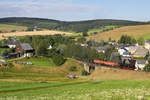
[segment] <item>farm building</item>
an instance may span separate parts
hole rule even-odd
[[[20,53],[19,54],[24,56],[25,57],[29,57],[33,56],[34,50],[28,43],[25,43],[17,45],[16,52],[16,53]]]

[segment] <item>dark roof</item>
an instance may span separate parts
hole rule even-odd
[[[26,51],[29,50],[33,50],[33,48],[27,43],[22,43],[24,44],[20,44],[22,48]]]
[[[20,44],[20,42],[16,40],[14,40],[10,39],[12,40],[7,40],[6,43],[8,45],[16,45]]]

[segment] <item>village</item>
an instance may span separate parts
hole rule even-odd
[[[120,68],[126,70],[130,70],[141,71],[145,70],[145,66],[148,65],[150,57],[149,56],[150,44],[150,40],[148,40],[144,41],[142,45],[140,45],[136,42],[135,44],[134,42],[129,44],[127,43],[119,43],[114,40],[111,40],[111,39],[106,42],[103,41],[103,40],[99,42],[96,42],[93,40],[86,41],[83,36],[82,38],[78,38],[77,42],[76,40],[75,42],[73,38],[74,43],[72,44],[78,48],[84,48],[83,52],[86,52],[87,48],[89,50],[88,52],[90,52],[90,50],[95,50],[93,55],[86,60],[86,58],[82,58],[84,55],[83,56],[82,55],[78,56],[76,56],[71,53],[68,57],[75,59],[82,62],[84,64],[84,68],[87,73],[88,73],[92,72],[89,70],[94,69],[96,69],[98,67],[103,66],[116,68]],[[55,51],[55,53],[64,57],[65,59],[65,49],[67,53],[72,50],[66,50],[68,43],[64,44],[66,43],[61,44],[62,41],[66,41],[62,39],[62,40],[59,45],[55,45],[53,44],[58,44],[57,42],[53,43],[45,43],[47,44],[42,46],[44,47],[34,48],[32,47],[30,42],[20,42],[19,39],[17,41],[16,36],[12,37],[14,38],[8,38],[1,42],[1,49],[4,51],[1,51],[1,57],[2,59],[0,60],[1,66],[7,66],[6,62],[7,62],[8,59],[29,58],[35,57],[36,56],[36,52],[42,52],[41,54],[43,53],[43,55],[40,55],[39,53],[39,56],[43,56],[43,57],[49,55],[49,54],[54,56],[52,53]],[[30,62],[26,62],[18,60],[14,60],[15,64],[17,61],[17,63],[31,65],[34,63]],[[59,35],[55,35],[56,38],[63,38],[63,36]],[[46,48],[42,50],[44,51],[40,51],[41,48]],[[87,53],[86,56],[90,55],[91,54]],[[63,64],[64,61],[61,61],[63,62],[59,65]],[[71,41],[72,41],[72,39],[68,40]],[[46,52],[44,56],[44,53],[43,52]],[[31,38],[33,37],[29,37],[27,38]],[[73,52],[75,52],[76,51],[71,51]],[[47,53],[47,52],[49,52],[51,53]],[[56,61],[58,59],[57,57]]]

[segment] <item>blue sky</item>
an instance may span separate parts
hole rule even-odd
[[[150,0],[0,0],[0,17],[32,17],[45,18],[62,20],[67,21],[85,20],[96,19],[122,19],[126,20],[145,21],[150,21],[150,14],[149,12],[150,8],[149,3],[150,5]]]

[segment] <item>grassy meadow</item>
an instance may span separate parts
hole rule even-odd
[[[146,34],[145,34],[142,36],[145,40],[150,39],[150,33]]]
[[[30,59],[20,59],[23,61],[27,61],[32,62],[36,65],[16,65],[13,67],[0,67],[0,100],[150,100],[150,73],[139,72],[109,68],[100,68],[95,71],[89,76],[82,76],[81,74],[83,69],[83,65],[72,59],[68,59],[64,65],[60,66],[56,66],[52,64],[51,59],[41,58],[32,58]],[[74,79],[68,79],[67,76],[72,74],[76,74],[78,78]],[[78,71],[72,72],[68,69],[72,66],[76,66]],[[46,59],[45,64],[41,63]],[[49,63],[47,62],[50,61]]]
[[[27,58],[22,60],[26,62],[30,62],[34,65],[32,66],[38,66],[45,67],[43,66],[47,67],[50,66],[55,66],[55,65],[52,60],[53,59],[47,58]]]
[[[142,36],[145,35],[149,34],[150,32],[150,25],[139,25],[135,26],[127,26],[119,28],[105,32],[97,34],[98,35],[89,36],[88,39],[92,39],[97,41],[104,40],[106,41],[110,38],[115,40],[119,40],[121,36],[126,34],[127,35],[134,37],[136,39],[137,39]]]
[[[36,82],[0,82],[0,89],[1,87],[0,94],[0,100],[150,100],[150,81],[148,80],[99,80],[95,81],[89,80],[88,81],[84,81],[64,82],[50,82],[46,83]]]
[[[92,29],[88,31],[88,34],[93,34],[91,33],[98,32],[99,33],[104,31],[111,30],[118,28],[118,26],[112,26],[114,25],[110,26],[105,26],[101,28],[97,29]]]
[[[33,65],[28,65],[14,64],[14,67],[0,67],[0,81],[45,81],[43,82],[48,81],[64,81],[68,79],[67,76],[68,75],[72,74],[81,75],[82,69],[83,69],[83,65],[78,63],[75,61],[71,59],[69,59],[65,62],[66,63],[60,66],[57,66],[52,63],[51,59],[44,60],[47,58],[40,59],[42,58],[33,58],[31,59],[22,59],[18,61],[21,61],[28,62],[28,61],[33,63]],[[69,70],[71,66],[76,66],[78,71],[72,72]]]

